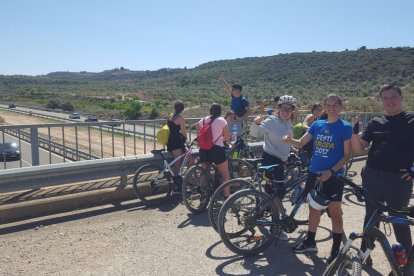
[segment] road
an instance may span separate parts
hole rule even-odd
[[[190,215],[183,204],[177,199],[157,208],[147,209],[136,200],[123,203],[119,205],[109,205],[14,223],[2,225],[0,231],[1,237],[0,248],[1,275],[181,275],[321,275],[324,268],[323,262],[329,254],[331,243],[330,220],[323,215],[317,236],[319,250],[318,254],[293,254],[290,248],[306,234],[306,227],[302,226],[290,235],[290,241],[279,241],[276,246],[272,245],[261,255],[247,259],[233,254],[224,246],[219,237],[210,226],[205,213],[198,216]],[[343,207],[346,233],[353,231],[361,231],[364,212],[363,206],[351,194],[345,193]],[[373,251],[374,267],[369,270],[369,275],[384,275],[390,271],[379,246]],[[364,161],[352,165],[351,174],[359,172]],[[353,181],[360,182],[359,174],[355,176]],[[390,240],[395,240],[392,234]]]
[[[7,169],[25,167],[30,167],[32,163],[31,144],[22,140],[21,141],[21,160],[15,161],[10,161],[4,162],[4,160],[0,160],[0,170]],[[51,155],[49,151],[39,148],[39,164],[44,165],[58,163],[63,163],[63,157],[60,156],[53,153]],[[16,137],[8,135],[9,134],[4,134],[4,141],[10,142],[14,142],[19,143],[18,139]],[[0,135],[0,142],[3,143],[3,135]],[[71,162],[71,161],[65,158],[65,162]]]

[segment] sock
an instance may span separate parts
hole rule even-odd
[[[308,231],[307,233],[307,237],[305,241],[308,244],[313,244],[317,243],[315,241],[316,232],[312,232]]]
[[[343,233],[334,233],[332,234],[333,238],[333,242],[331,252],[334,253],[338,253],[339,251],[342,238]]]

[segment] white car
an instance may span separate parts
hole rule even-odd
[[[69,116],[70,119],[80,119],[80,115],[77,113],[71,113]]]

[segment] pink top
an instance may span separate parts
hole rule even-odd
[[[211,128],[212,126],[212,130],[213,142],[216,141],[214,144],[219,146],[224,147],[223,138],[223,130],[227,123],[225,119],[221,117],[217,117],[213,122]],[[203,119],[205,124],[209,123],[211,121],[210,116],[208,116],[206,117],[201,119],[198,123],[199,127],[202,127],[203,125]]]

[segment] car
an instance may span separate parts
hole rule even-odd
[[[111,119],[108,119],[108,123],[104,125],[118,127],[122,125],[122,120],[113,118],[109,118]]]
[[[21,158],[21,152],[19,147],[17,143],[13,142],[3,142],[5,143],[0,143],[0,157],[1,161],[7,161],[16,160],[20,160]]]
[[[10,104],[9,103],[8,108],[16,108],[16,104]]]
[[[80,115],[77,113],[71,113],[69,116],[70,119],[80,119]]]
[[[96,117],[89,117],[85,119],[84,122],[98,122],[98,118]]]

